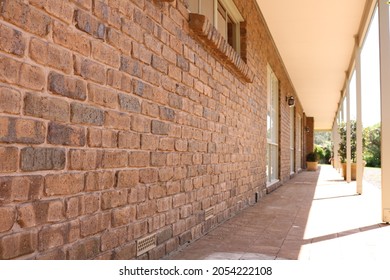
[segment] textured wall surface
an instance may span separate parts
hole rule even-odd
[[[280,82],[280,177],[282,182],[290,177],[289,142],[289,109],[284,98],[295,93],[254,0],[234,0],[245,21],[242,25],[242,57],[253,75],[249,82],[232,70],[231,63],[195,34],[189,26],[189,15],[185,1],[127,0],[0,0],[0,259],[158,259],[206,233],[218,224],[255,202],[255,193],[262,197],[266,192],[266,161],[267,63],[271,66]],[[137,257],[137,241],[155,233],[155,247]],[[304,112],[297,101],[296,117]]]

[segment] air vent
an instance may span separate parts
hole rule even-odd
[[[205,220],[207,220],[213,217],[214,215],[214,207],[211,207],[205,210]]]
[[[137,243],[137,256],[139,256],[143,254],[156,247],[156,234],[154,234],[149,236],[148,236],[138,240]]]

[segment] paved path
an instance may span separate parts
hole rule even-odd
[[[356,259],[379,260],[389,256],[390,248],[390,226],[381,223],[381,205],[380,190],[367,182],[364,186],[363,196],[356,195],[356,188],[355,183],[347,184],[331,166],[322,166],[321,171],[300,173],[283,186],[264,198],[257,204],[245,210],[216,228],[200,239],[192,243],[183,249],[167,257],[167,259],[186,260],[225,259],[247,259],[286,259],[315,260],[319,259],[346,260]]]

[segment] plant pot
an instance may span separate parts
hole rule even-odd
[[[305,170],[310,171],[316,171],[318,168],[318,162],[309,162],[307,161],[306,163],[307,169]]]
[[[355,163],[351,163],[351,180],[356,180],[356,170],[357,164]],[[346,180],[346,163],[342,163],[342,169],[344,180]],[[364,171],[365,163],[365,162],[363,162],[363,169]]]

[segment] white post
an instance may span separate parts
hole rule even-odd
[[[390,86],[390,40],[389,5],[383,0],[379,0],[379,30],[380,52],[380,81],[381,103],[381,159],[382,181],[382,221],[389,223],[390,221],[390,146],[385,144],[390,142]]]
[[[363,189],[362,185],[363,179],[363,172],[364,168],[363,161],[363,144],[362,121],[362,113],[361,90],[361,49],[357,42],[356,51],[356,119],[356,177],[356,186],[357,190],[356,190],[358,194],[362,194]]]
[[[351,131],[350,112],[350,96],[349,85],[348,83],[346,94],[346,119],[347,117],[346,124],[347,128],[346,131],[347,135],[346,140],[346,146],[347,150],[346,159],[346,180],[349,184],[351,181]]]

